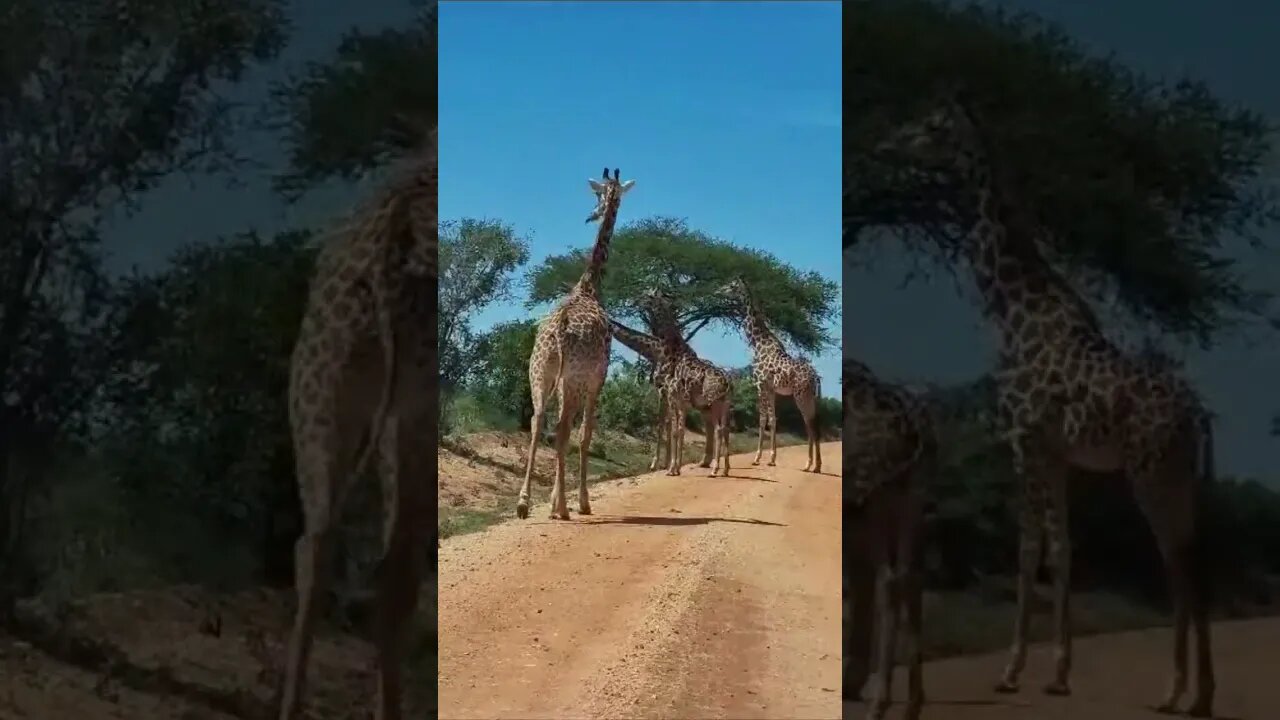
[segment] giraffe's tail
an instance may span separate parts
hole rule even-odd
[[[556,334],[558,361],[557,374],[555,386],[563,393],[563,380],[565,373],[567,355],[565,351],[565,332],[568,322],[568,313],[562,313],[556,319],[557,325]],[[609,335],[612,337],[612,330]]]

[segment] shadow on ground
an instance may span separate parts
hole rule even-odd
[[[685,517],[670,516],[622,515],[597,515],[583,516],[576,517],[576,524],[593,525],[639,525],[662,526],[682,526],[703,525],[715,522],[733,523],[780,527],[785,526],[784,524],[749,518],[701,517],[697,516]],[[536,524],[561,524],[564,522],[547,520]]]

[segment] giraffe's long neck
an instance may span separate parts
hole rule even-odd
[[[663,347],[662,341],[655,337],[632,329],[616,321],[611,319],[610,323],[613,329],[613,334],[622,344],[651,362],[656,363],[661,360]]]
[[[747,310],[744,329],[749,343],[755,354],[759,355],[766,351],[784,356],[788,356],[785,348],[769,328],[763,314],[752,299],[747,298]]]
[[[674,355],[694,352],[685,340],[672,308],[666,301],[662,301],[650,311],[648,320],[651,330],[654,334],[664,345],[668,353]]]
[[[996,325],[1004,349],[1026,351],[1037,346],[1048,337],[1076,331],[1099,333],[1099,325],[1091,310],[1038,252],[1031,237],[1021,238],[1021,244],[1011,238],[1009,221],[1013,214],[1005,204],[1004,196],[989,160],[983,152],[969,152],[962,171],[976,197],[977,219],[970,228],[964,245],[983,304],[983,311]]]
[[[608,258],[609,246],[613,236],[616,219],[620,203],[616,195],[613,200],[607,204],[604,212],[599,221],[599,226],[596,239],[590,257],[582,275],[575,287],[575,292],[599,299],[599,286],[603,271]]]

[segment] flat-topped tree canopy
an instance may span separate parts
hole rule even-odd
[[[1260,114],[1224,103],[1198,81],[1156,82],[1108,58],[1092,57],[1059,29],[1035,17],[981,5],[963,6],[913,0],[861,0],[849,14],[847,47],[845,248],[862,251],[889,235],[904,242],[913,255],[941,261],[942,268],[953,271],[962,229],[971,218],[972,202],[951,178],[894,162],[893,148],[883,145],[896,128],[929,112],[933,103],[960,88],[982,122],[991,155],[1016,195],[1023,216],[1012,220],[1023,229],[1041,225],[1050,231],[1047,251],[1092,298],[1102,299],[1114,292],[1124,310],[1138,320],[1206,342],[1213,331],[1235,320],[1264,313],[1268,297],[1245,287],[1229,254],[1242,257],[1237,238],[1260,244],[1260,231],[1280,215],[1273,179],[1264,174],[1271,150],[1268,124]]]
[[[737,318],[732,304],[719,291],[733,279],[742,275],[751,286],[754,297],[779,338],[805,352],[818,352],[834,341],[824,325],[839,313],[839,286],[815,272],[799,270],[760,250],[738,246],[691,228],[681,219],[653,217],[624,225],[617,230],[611,244],[609,264],[603,276],[601,299],[609,314],[641,324],[646,319],[646,298],[655,287],[667,292],[676,308],[677,321],[687,340],[712,322],[733,323]],[[588,249],[577,249],[547,258],[529,270],[530,297],[526,304],[531,307],[555,301],[572,287],[580,275]]]

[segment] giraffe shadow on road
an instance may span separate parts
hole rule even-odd
[[[930,716],[928,708],[932,706],[1027,708],[1033,707],[1032,703],[993,699],[956,699],[952,700],[927,698],[923,707],[923,715]],[[866,712],[866,700],[845,698],[843,702],[843,718],[863,718]],[[904,700],[895,696],[894,707],[900,707],[904,705]]]
[[[720,479],[741,480],[745,480],[762,482],[777,483],[778,481],[771,478],[757,477],[745,475],[723,475],[711,476],[699,476],[711,479],[719,478]]]
[[[1157,706],[1149,704],[1141,707],[1145,710],[1148,711],[1155,717],[1190,717],[1185,711],[1167,712],[1163,712],[1157,709]],[[1225,716],[1215,714],[1208,719],[1211,720],[1246,720],[1242,717],[1236,716]]]
[[[715,522],[734,523],[780,527],[784,528],[785,524],[749,518],[700,517],[698,516],[684,517],[666,516],[624,515],[594,515],[590,516],[579,516],[576,521],[581,524],[600,525],[641,525],[664,526],[680,526],[703,525]]]

